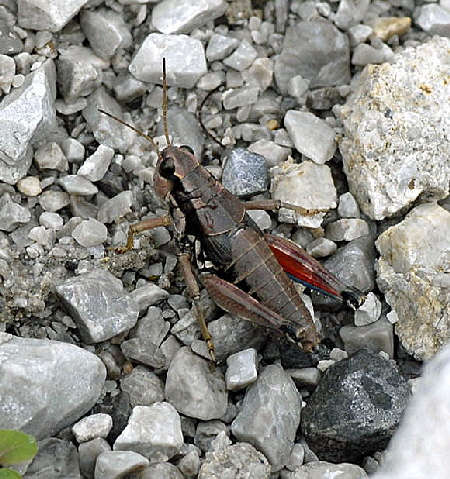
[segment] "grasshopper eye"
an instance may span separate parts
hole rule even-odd
[[[170,179],[174,174],[175,173],[175,169],[174,162],[172,158],[168,158],[160,164],[159,168],[159,172],[162,177],[166,179]]]
[[[194,155],[194,151],[190,146],[186,145],[181,145],[180,148],[181,149],[186,151]]]

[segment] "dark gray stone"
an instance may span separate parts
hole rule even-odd
[[[237,148],[232,150],[227,159],[223,169],[222,180],[223,185],[233,194],[240,197],[249,197],[267,191],[268,181],[268,172],[265,158],[261,155],[249,151],[243,148]]]
[[[322,380],[312,395],[302,413],[301,428],[307,442],[320,459],[333,462],[355,462],[376,451],[384,449],[398,425],[410,395],[410,388],[395,366],[390,361],[367,349],[359,351],[350,358],[344,359],[327,369]]]

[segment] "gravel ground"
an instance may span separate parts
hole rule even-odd
[[[445,373],[450,353],[444,348],[428,366],[426,378],[419,379],[423,362],[433,359],[450,335],[450,199],[449,68],[450,4],[391,0],[333,1],[103,0],[0,1],[0,346],[0,429],[20,429],[38,438],[40,450],[33,463],[16,466],[25,478],[269,478],[296,479],[378,477],[382,479],[447,478],[449,437]],[[164,148],[162,76],[162,58],[167,64],[169,134],[175,145],[189,145],[205,167],[235,195],[245,200],[274,198],[295,206],[275,212],[256,210],[249,213],[262,231],[290,238],[323,263],[347,285],[366,292],[366,301],[356,312],[315,291],[298,287],[321,341],[314,353],[305,353],[282,336],[221,311],[203,290],[199,301],[213,337],[218,363],[213,367],[177,264],[173,228],[161,226],[137,236],[132,250],[117,255],[113,249],[126,242],[129,225],[167,214],[167,206],[152,186],[159,149]],[[152,142],[98,110],[102,109],[154,138]],[[405,420],[386,455],[385,450],[407,409]]]

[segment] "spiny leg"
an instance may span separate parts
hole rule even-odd
[[[129,227],[128,232],[127,241],[125,245],[114,248],[116,253],[121,254],[132,249],[135,235],[141,232],[152,229],[157,227],[166,226],[170,226],[172,223],[171,217],[167,216],[161,217],[153,218],[146,220],[133,224]]]
[[[198,283],[193,273],[190,257],[187,253],[183,253],[179,255],[179,263],[189,294],[191,297],[195,307],[197,319],[199,323],[203,337],[206,343],[208,350],[213,362],[216,362],[215,352],[211,334],[208,329],[200,303],[200,291]]]
[[[257,210],[274,211],[278,211],[282,208],[286,208],[295,212],[302,215],[314,215],[324,211],[319,209],[306,209],[299,206],[281,202],[280,200],[272,199],[264,199],[260,200],[254,200],[243,202],[243,204],[247,210]]]

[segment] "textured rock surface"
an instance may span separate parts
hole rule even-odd
[[[387,301],[395,311],[399,319],[395,326],[395,330],[407,351],[419,359],[428,359],[440,349],[450,338],[450,323],[449,306],[450,302],[449,281],[449,258],[450,242],[448,232],[450,228],[450,213],[436,204],[423,204],[411,211],[402,222],[388,229],[378,238],[376,245],[381,255],[377,265],[379,286],[385,294]]]
[[[410,205],[419,197],[440,199],[448,195],[450,175],[450,142],[447,137],[448,125],[446,109],[449,104],[449,90],[443,80],[447,74],[447,59],[450,42],[447,38],[435,37],[427,43],[417,48],[407,48],[396,56],[394,63],[377,66],[369,65],[362,74],[357,87],[343,107],[338,110],[344,125],[344,135],[340,145],[350,189],[365,214],[374,219],[380,220],[394,215]]]
[[[43,439],[58,432],[79,418],[89,410],[99,398],[106,375],[105,367],[95,355],[74,345],[60,342],[26,338],[20,338],[0,332],[0,417],[0,429],[20,429],[34,436],[38,439]]]

